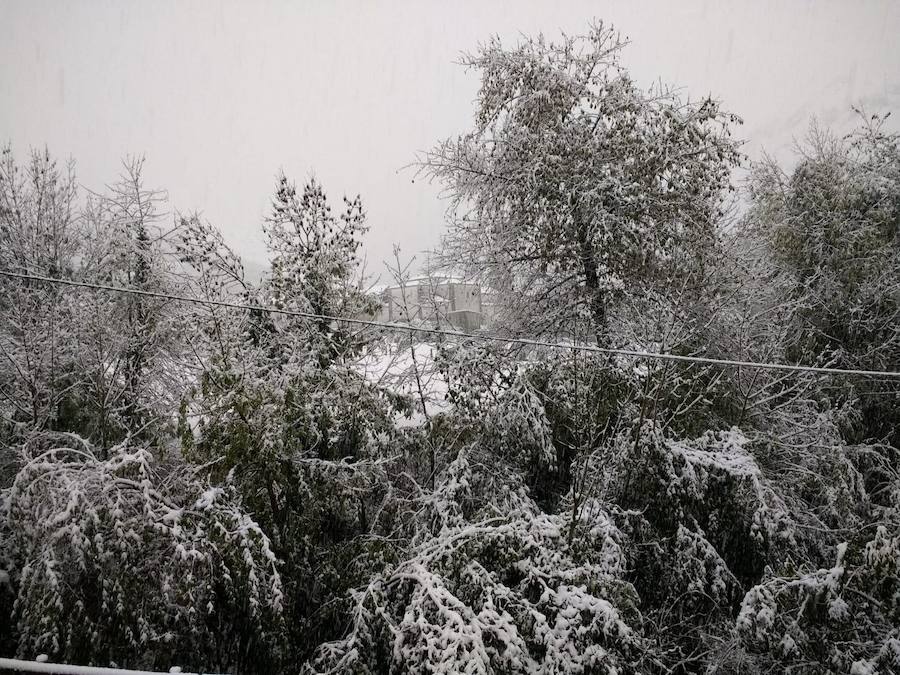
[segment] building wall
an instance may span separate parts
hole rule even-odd
[[[468,329],[481,327],[482,301],[482,293],[479,285],[438,278],[433,280],[424,279],[411,281],[403,288],[395,286],[384,289],[381,294],[381,308],[379,320],[394,322],[425,321],[432,322],[438,319],[455,323],[462,320]]]

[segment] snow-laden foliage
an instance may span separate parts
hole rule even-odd
[[[629,373],[613,364],[605,357],[576,356],[539,350],[524,355],[521,350],[496,348],[491,345],[459,345],[442,349],[440,361],[448,384],[448,397],[456,409],[451,423],[458,429],[476,435],[481,446],[513,462],[525,472],[534,497],[545,506],[552,504],[569,489],[572,464],[580,453],[595,446],[614,432],[621,423],[637,415],[636,400],[641,383]]]
[[[0,377],[3,383],[0,400],[4,429],[0,429],[0,439],[17,443],[39,430],[72,430],[96,443],[100,454],[129,435],[151,438],[165,434],[179,385],[175,361],[181,345],[179,315],[161,301],[124,294],[92,294],[81,289],[3,277],[0,281]],[[168,256],[168,234],[160,227],[162,194],[142,187],[142,160],[126,161],[121,178],[80,205],[72,164],[63,171],[46,151],[33,153],[24,168],[17,165],[10,148],[5,148],[0,159],[0,267],[6,271],[92,283],[120,285],[160,293],[177,287]]]
[[[116,446],[103,461],[85,440],[65,435],[42,435],[21,449],[22,466],[11,486],[2,493],[2,511],[7,537],[2,544],[9,566],[6,570],[16,591],[12,620],[16,622],[19,656],[26,658],[45,652],[56,661],[141,666],[161,665],[173,662],[228,669],[267,659],[279,626],[284,591],[268,536],[244,509],[232,483],[211,486],[202,468],[159,465],[144,448]]]
[[[0,402],[3,426],[0,441],[20,438],[30,432],[54,426],[69,397],[69,393],[78,377],[77,357],[72,348],[75,342],[74,324],[78,314],[71,289],[50,289],[3,276],[0,282]],[[0,156],[0,267],[14,273],[69,277],[83,252],[81,232],[75,212],[76,185],[72,165],[61,169],[47,152],[33,152],[24,168],[17,164],[10,147],[4,147]]]
[[[84,372],[83,394],[78,402],[83,418],[81,433],[104,449],[129,437],[157,443],[170,433],[183,375],[179,364],[182,353],[184,327],[183,314],[161,299],[128,294],[82,294],[79,298],[81,310],[76,324],[81,347],[79,364]],[[123,175],[100,195],[90,195],[82,218],[86,231],[79,278],[87,282],[123,286],[156,293],[182,292],[182,284],[175,274],[171,247],[173,230],[164,220],[165,193],[144,188],[142,175],[143,159],[132,159],[125,162]]]
[[[348,587],[361,582],[346,570],[354,555],[368,556],[368,549],[352,540],[366,535],[378,514],[388,486],[384,466],[396,451],[389,441],[400,435],[394,424],[394,412],[408,409],[402,398],[368,382],[356,368],[355,357],[366,337],[330,320],[257,312],[237,313],[206,305],[193,311],[196,329],[190,339],[196,359],[197,382],[183,397],[180,428],[182,452],[194,462],[214,462],[214,476],[229,476],[269,536],[285,572],[287,627],[296,641],[311,645],[335,635],[334,616]],[[282,177],[266,229],[273,258],[273,273],[255,288],[244,279],[240,262],[210,227],[195,218],[185,224],[179,255],[195,271],[195,290],[211,299],[273,305],[286,310],[352,317],[370,304],[354,278],[358,238],[364,230],[360,202],[352,202],[341,221],[332,217],[322,189],[312,181],[298,198],[292,186]]]
[[[506,323],[536,331],[571,330],[579,316],[603,340],[613,302],[625,291],[673,283],[695,268],[696,253],[712,241],[733,165],[740,159],[729,128],[740,120],[722,110],[715,100],[683,101],[675,91],[660,87],[644,92],[629,75],[620,60],[624,42],[613,28],[598,22],[586,35],[554,40],[526,37],[510,49],[495,37],[462,61],[481,75],[474,130],[439,145],[421,159],[421,172],[446,184],[451,199],[448,262],[463,267],[505,298]]]
[[[384,570],[354,594],[351,630],[346,638],[320,647],[310,672],[561,673],[609,673],[634,672],[643,650],[634,589],[624,580],[625,564],[620,533],[599,503],[584,510],[571,537],[568,516],[542,513],[528,496],[527,491],[504,471],[492,470],[482,462],[498,460],[470,449],[463,452],[446,468],[434,492],[423,499],[419,519],[429,526],[416,537],[403,561]]]
[[[655,637],[665,648],[688,657],[700,638],[698,629],[713,621],[725,621],[745,588],[760,578],[767,564],[778,559],[789,547],[795,534],[791,514],[770,482],[764,477],[739,430],[706,434],[689,442],[666,438],[658,427],[649,423],[619,434],[587,458],[583,471],[603,476],[588,486],[597,499],[618,505],[621,528],[629,534],[632,580],[641,598],[646,618],[660,625]]]
[[[528,383],[524,378],[518,378],[511,386],[499,396],[496,407],[489,412],[486,422],[487,432],[494,437],[499,456],[512,456],[520,460],[530,461],[543,470],[553,470],[556,460],[556,454],[549,422],[540,395]]]
[[[785,576],[772,576],[750,590],[744,598],[736,623],[737,634],[750,652],[762,652],[769,662],[793,667],[802,672],[851,672],[855,673],[896,672],[900,666],[900,538],[895,520],[891,532],[879,525],[868,542],[860,535],[853,543],[843,542],[836,547],[836,555],[832,567],[805,571]]]
[[[334,217],[322,186],[312,178],[304,187],[299,197],[295,186],[282,174],[278,181],[270,215],[264,225],[267,247],[271,256],[271,274],[266,283],[266,295],[278,307],[340,317],[352,317],[376,311],[376,303],[360,289],[358,250],[367,228],[361,198],[344,199],[344,212]],[[321,319],[318,330],[312,334],[327,341],[329,348],[325,353],[332,358],[345,352],[353,346],[353,332],[345,325],[329,325],[330,320]]]
[[[900,673],[900,413],[896,380],[761,368],[747,361],[895,370],[900,360],[898,323],[900,142],[877,115],[843,140],[815,132],[797,167],[788,174],[770,162],[753,168],[749,210],[728,212],[729,176],[738,158],[730,116],[712,99],[685,102],[667,89],[640,90],[622,65],[619,35],[599,23],[584,37],[524,38],[511,50],[494,39],[463,61],[482,75],[474,130],[424,156],[421,170],[450,188],[449,263],[480,281],[498,313],[493,329],[538,340],[485,339],[368,329],[349,321],[376,314],[358,255],[367,221],[358,197],[334,212],[316,180],[298,189],[281,175],[262,229],[272,267],[252,282],[220,231],[194,214],[162,225],[162,194],[143,188],[140,161],[128,161],[121,179],[84,199],[73,176],[41,152],[20,168],[7,149],[0,158],[0,266],[12,271],[192,296],[191,303],[1,278],[0,302],[0,654],[163,668],[178,662],[199,671],[346,673]],[[727,366],[585,350],[587,345],[730,360]],[[446,329],[446,300],[432,287],[433,311],[411,320]],[[401,290],[409,277],[398,256],[394,277]],[[397,359],[374,376],[371,366]]]
[[[796,305],[788,321],[790,332],[785,346],[788,358],[811,361],[824,356],[837,366],[878,370],[894,368],[900,361],[900,193],[900,135],[886,131],[884,118],[874,115],[849,137],[838,138],[814,125],[796,168],[789,175],[772,161],[755,167],[751,184],[753,206],[745,228],[761,238],[773,259],[789,273],[793,288],[787,299]],[[887,440],[896,446],[900,443],[900,418],[896,418],[898,387],[895,382],[856,381],[836,382],[825,392],[834,402],[853,401],[861,414],[853,436],[857,440]]]

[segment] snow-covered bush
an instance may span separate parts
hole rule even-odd
[[[895,520],[891,533],[883,526],[878,526],[870,541],[859,537],[856,543],[843,542],[837,546],[835,561],[831,567],[780,576],[770,576],[746,594],[736,624],[737,635],[748,651],[761,654],[768,663],[791,666],[800,672],[892,673],[900,670],[900,538]]]
[[[356,592],[350,632],[344,639],[320,646],[310,672],[559,673],[635,673],[642,654],[641,620],[634,591],[624,579],[625,563],[620,534],[599,503],[583,511],[572,537],[569,516],[542,513],[511,473],[483,465],[497,460],[469,449],[448,466],[434,492],[423,499],[423,520],[432,525],[417,535],[403,561],[389,567]]]
[[[499,456],[515,460],[524,465],[530,463],[538,470],[552,470],[556,462],[556,453],[549,421],[540,394],[531,387],[525,378],[519,377],[498,398],[496,404],[485,411],[484,430],[485,440],[495,447]]]
[[[623,548],[627,561],[627,578],[638,594],[648,636],[654,642],[647,650],[663,663],[694,661],[710,651],[709,635],[727,635],[729,622],[745,589],[761,579],[767,564],[779,559],[791,549],[795,533],[790,511],[752,456],[749,440],[737,429],[707,433],[691,441],[668,437],[657,423],[649,421],[640,426],[623,427],[593,451],[585,455],[573,472],[579,478],[560,507],[577,515],[585,504],[602,503],[623,535]]]
[[[466,438],[512,462],[524,471],[532,496],[544,507],[552,511],[559,500],[571,487],[573,463],[591,448],[595,447],[638,414],[636,403],[640,381],[604,356],[562,354],[546,350],[525,351],[461,345],[441,350],[448,386],[448,394],[455,408],[448,422],[459,432],[466,431]]]
[[[274,659],[282,607],[282,583],[268,537],[244,509],[231,483],[211,487],[202,467],[160,466],[144,448],[117,446],[104,461],[86,441],[70,435],[40,435],[22,447],[22,466],[11,486],[2,493],[2,518],[8,535],[2,544],[15,599],[13,612],[19,655],[25,659],[44,652],[57,661],[127,666],[164,666],[174,663],[239,670]]]
[[[686,537],[700,537],[708,541],[726,562],[732,574],[745,583],[760,578],[770,555],[776,555],[793,541],[794,531],[790,511],[771,483],[765,478],[748,447],[749,440],[737,429],[724,432],[710,432],[688,442],[666,438],[657,426],[649,423],[640,428],[618,435],[610,445],[596,453],[597,468],[606,467],[617,474],[605,482],[607,492],[601,497],[622,507],[639,510],[658,536],[681,539],[680,546],[687,543]]]

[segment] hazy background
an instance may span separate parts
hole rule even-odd
[[[697,97],[711,93],[746,120],[741,132],[751,157],[758,157],[762,147],[783,160],[789,157],[792,138],[804,135],[811,115],[845,130],[853,121],[851,103],[884,113],[900,103],[900,1],[856,2],[503,2],[45,2],[0,0],[0,143],[10,142],[21,159],[30,147],[47,145],[58,158],[75,157],[80,183],[96,189],[116,178],[124,154],[146,154],[146,186],[167,188],[172,209],[202,212],[240,252],[256,262],[264,259],[260,227],[279,168],[300,183],[314,171],[335,203],[343,193],[362,193],[372,227],[365,244],[371,272],[379,272],[395,241],[407,256],[437,244],[444,222],[438,187],[412,181],[412,170],[401,170],[440,138],[455,135],[470,127],[478,76],[454,64],[461,53],[495,33],[513,42],[520,33],[580,32],[596,17],[613,23],[632,40],[622,59],[640,83],[660,78]]]

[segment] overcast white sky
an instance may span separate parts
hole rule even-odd
[[[95,189],[115,179],[126,153],[145,153],[147,186],[167,188],[172,209],[202,211],[246,257],[264,259],[260,225],[280,167],[300,183],[313,171],[336,202],[344,192],[363,194],[371,228],[366,244],[370,270],[380,266],[396,241],[410,255],[437,243],[444,223],[437,187],[411,182],[412,173],[401,169],[438,140],[469,128],[478,78],[455,64],[459,54],[495,33],[513,42],[519,33],[578,33],[595,17],[613,23],[632,40],[623,59],[639,82],[661,79],[697,97],[711,93],[746,120],[741,132],[752,158],[763,148],[786,159],[792,137],[803,134],[811,116],[845,129],[852,119],[851,104],[862,104],[872,112],[887,112],[900,104],[900,1],[710,2],[324,2],[53,2],[0,0],[0,142],[11,142],[19,158],[32,146],[48,145],[54,155],[76,159],[80,183]]]

